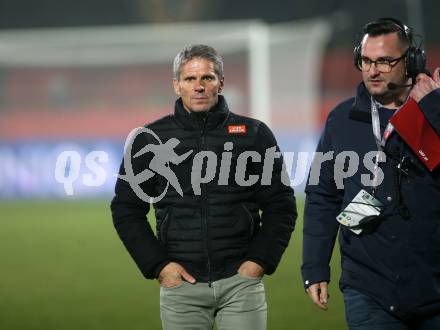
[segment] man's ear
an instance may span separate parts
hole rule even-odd
[[[218,91],[218,93],[221,93],[224,87],[224,78],[220,79],[220,85]]]
[[[180,90],[179,81],[177,79],[173,78],[172,83],[173,81],[173,87],[176,95],[180,96]]]

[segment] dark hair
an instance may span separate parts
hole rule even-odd
[[[392,33],[397,33],[398,37],[402,44],[408,47],[412,45],[413,41],[413,35],[411,29],[398,20],[393,18],[380,18],[368,23],[364,26],[363,31],[363,36],[367,34],[371,36],[378,36],[387,34]]]
[[[197,45],[190,45],[183,48],[176,56],[174,60],[173,67],[173,75],[175,79],[179,80],[182,66],[194,58],[202,58],[212,62],[214,66],[214,71],[221,80],[224,76],[223,69],[223,61],[221,57],[218,53],[213,47],[205,45],[199,44]]]

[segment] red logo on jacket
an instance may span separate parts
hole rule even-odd
[[[228,134],[243,134],[247,132],[247,130],[246,125],[228,125]]]

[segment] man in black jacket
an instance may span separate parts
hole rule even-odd
[[[322,309],[327,309],[330,274],[329,264],[338,230],[342,268],[340,287],[344,294],[346,317],[350,329],[375,330],[440,329],[440,167],[430,172],[388,121],[410,96],[415,101],[432,127],[440,136],[440,70],[436,69],[432,79],[423,73],[425,57],[422,50],[413,46],[411,31],[399,21],[387,18],[368,23],[364,28],[363,38],[355,50],[355,65],[362,73],[363,82],[359,85],[356,96],[338,105],[329,115],[317,149],[318,153],[309,176],[305,208],[302,275],[307,292],[315,304]],[[360,162],[358,171],[349,170]]]
[[[161,318],[164,329],[211,329],[215,319],[218,329],[265,329],[267,310],[262,276],[274,272],[289,241],[297,217],[294,194],[283,171],[282,160],[275,138],[267,126],[262,122],[230,112],[223,96],[219,95],[224,85],[222,59],[212,47],[202,45],[188,46],[180,51],[174,61],[174,89],[179,98],[176,102],[174,113],[148,125],[133,134],[131,142],[127,144],[124,158],[111,207],[115,227],[125,246],[145,277],[150,279],[157,278],[161,286]],[[157,238],[146,220],[151,198],[154,202],[157,225]]]

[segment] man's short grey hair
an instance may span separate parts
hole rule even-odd
[[[213,63],[214,67],[214,71],[221,80],[224,76],[223,67],[223,61],[221,57],[218,53],[213,47],[205,45],[199,44],[197,45],[191,45],[187,46],[180,51],[176,56],[174,60],[173,67],[173,75],[174,79],[180,80],[181,69],[186,63],[195,58],[200,58],[205,59]]]

